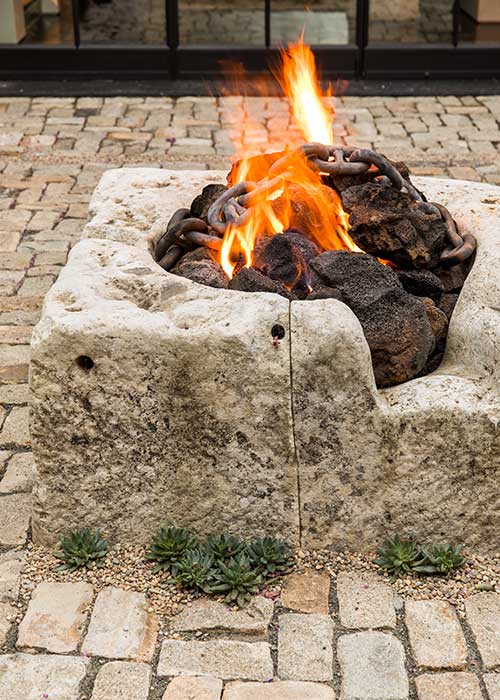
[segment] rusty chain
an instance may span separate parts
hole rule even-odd
[[[352,147],[341,148],[315,143],[308,143],[295,150],[286,153],[269,167],[268,176],[258,183],[245,181],[228,188],[209,208],[206,221],[190,216],[189,209],[178,209],[170,220],[166,231],[157,242],[155,248],[155,258],[164,269],[171,270],[186,250],[199,246],[204,246],[216,250],[221,248],[223,235],[229,225],[240,227],[246,223],[251,215],[251,208],[255,198],[270,194],[283,188],[287,171],[292,168],[298,153],[302,154],[314,169],[322,174],[334,176],[361,176],[371,170],[375,181],[384,182],[402,192],[406,192],[426,213],[439,216],[445,222],[447,247],[440,255],[442,265],[450,266],[463,262],[472,256],[476,248],[476,240],[471,234],[461,236],[451,215],[446,208],[439,204],[426,201],[422,194],[416,189],[408,177],[404,177],[386,157],[371,150]]]

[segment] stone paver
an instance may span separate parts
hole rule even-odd
[[[37,700],[41,699],[54,700],[79,700],[79,686],[85,675],[88,660],[70,656],[18,654],[0,656],[0,698],[7,700]]]
[[[90,584],[82,583],[54,583],[42,582],[34,591],[24,618],[19,626],[17,645],[20,648],[41,648],[50,652],[63,654],[69,652],[76,651],[81,641],[83,631],[88,615],[93,596],[93,589]]]
[[[281,596],[281,601],[284,607],[303,613],[313,613],[328,614],[329,608],[330,576],[327,573],[313,572],[295,573],[290,575],[286,581]]]
[[[333,621],[329,616],[318,614],[288,614],[279,616],[278,649],[278,675],[281,680],[298,680],[327,681],[333,678]]]
[[[466,612],[467,620],[472,630],[485,668],[488,670],[500,667],[500,593],[480,593],[466,600]]]
[[[335,692],[331,687],[317,683],[308,682],[286,681],[273,681],[275,682],[265,684],[259,683],[247,683],[235,682],[227,684],[225,688],[222,700],[335,700]]]
[[[465,639],[456,613],[453,607],[445,601],[438,600],[418,601],[408,600],[405,605],[406,619],[410,642],[415,660],[418,666],[429,669],[453,669],[460,670],[467,667],[467,649]]]
[[[395,593],[391,586],[384,582],[376,574],[359,574],[347,572],[340,572],[337,578],[337,596],[339,604],[339,617],[341,625],[348,628],[360,629],[379,628],[392,628],[396,626]]]
[[[13,455],[8,464],[7,468],[3,477],[0,481],[0,494],[4,494],[16,492],[27,492],[31,490],[33,479],[33,471],[34,467],[32,453],[18,453]]]
[[[100,668],[95,681],[91,700],[147,700],[148,696],[151,676],[151,669],[148,664],[131,662],[115,661],[107,663]]]
[[[172,679],[168,685],[162,700],[220,700],[222,692],[223,684],[222,680],[208,676],[179,676]]]
[[[158,676],[196,675],[210,675],[227,680],[249,680],[270,681],[273,676],[273,663],[271,657],[269,645],[264,642],[247,642],[228,640],[192,641],[167,640],[162,644],[158,665]]]
[[[483,678],[489,696],[489,700],[500,700],[500,673],[486,673]]]
[[[338,641],[338,657],[341,670],[342,680],[341,690],[343,700],[407,700],[409,693],[409,686],[404,664],[405,660],[404,650],[400,641],[390,634],[379,632],[361,632],[341,636]]]
[[[0,602],[16,601],[19,593],[21,575],[25,562],[25,555],[21,552],[11,551],[0,555]]]
[[[171,626],[174,631],[221,631],[259,636],[265,636],[273,613],[273,601],[258,595],[251,603],[241,610],[235,610],[217,601],[206,599],[201,599],[184,608],[178,616],[173,619]]]
[[[16,618],[17,610],[14,606],[9,603],[0,603],[0,648],[6,643],[8,635]]]
[[[31,495],[27,494],[14,494],[8,495],[0,496],[0,545],[14,546],[23,544],[26,540],[31,514]]]
[[[420,675],[416,679],[416,684],[418,700],[482,700],[483,696],[481,690],[477,677],[471,673],[459,672],[447,672],[449,673],[429,674]]]
[[[92,656],[100,656],[112,659],[128,659],[136,661],[150,661],[154,652],[158,628],[158,623],[156,615],[147,612],[147,606],[144,594],[115,588],[106,588],[99,593],[97,597],[87,633],[82,648],[83,652]]]

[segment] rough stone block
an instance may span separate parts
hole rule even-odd
[[[484,667],[488,670],[500,667],[500,593],[480,593],[467,599],[465,604],[467,620],[471,628],[477,644],[483,663]]]
[[[76,651],[81,641],[84,626],[88,617],[89,611],[93,596],[93,589],[90,584],[82,583],[53,583],[43,582],[38,585],[34,591],[26,613],[19,627],[17,644],[19,648],[41,648],[54,653],[67,653]]]
[[[417,677],[415,680],[417,691],[418,700],[482,700],[483,696],[481,690],[477,677],[471,673],[459,672],[447,672],[449,673],[431,674],[425,674]]]
[[[270,681],[273,676],[273,663],[271,658],[269,644],[262,642],[246,642],[227,640],[197,641],[188,641],[166,640],[162,646],[159,659],[157,672],[159,676],[198,675],[206,675],[218,677],[227,680],[249,680]]]
[[[329,605],[330,578],[329,574],[311,571],[304,573],[293,573],[286,579],[284,588],[281,595],[281,601],[284,607],[304,613],[311,613],[328,614]]]
[[[3,478],[0,482],[0,493],[25,492],[30,491],[33,483],[34,469],[32,453],[16,453],[10,460]]]
[[[0,602],[16,601],[18,597],[19,593],[21,575],[25,562],[25,555],[23,552],[11,551],[0,555]]]
[[[82,652],[94,656],[100,656],[113,659],[128,659],[138,661],[150,661],[153,655],[158,629],[158,623],[156,615],[147,612],[147,606],[144,594],[115,588],[106,588],[99,593],[97,597],[87,633],[82,648]]]
[[[265,636],[272,617],[274,605],[272,601],[261,596],[257,596],[244,609],[235,610],[217,601],[206,599],[200,599],[185,607],[172,621],[171,628],[176,631],[219,631],[260,636]]]
[[[286,681],[275,681],[271,683],[247,683],[235,682],[227,684],[224,691],[223,700],[335,700],[335,692],[331,687],[317,683],[308,682]]]
[[[78,700],[80,695],[79,688],[81,682],[85,676],[88,660],[71,656],[18,654],[0,656],[0,697],[10,700],[38,700],[38,698],[48,698],[52,700]]]
[[[149,690],[151,675],[151,668],[148,664],[117,661],[113,661],[106,664],[100,668],[95,681],[91,700],[147,700],[149,694]]]
[[[488,673],[483,676],[484,681],[488,694],[490,700],[500,700],[500,674],[496,673]]]
[[[65,269],[49,293],[32,341],[33,447],[38,468],[33,525],[35,541],[52,544],[61,532],[81,523],[104,527],[112,539],[146,542],[164,521],[190,526],[201,534],[231,526],[246,536],[267,532],[298,541],[298,479],[301,486],[302,546],[321,547],[326,542],[369,551],[386,536],[389,515],[392,530],[411,530],[422,541],[446,538],[495,549],[500,538],[500,512],[497,507],[500,437],[497,427],[500,332],[496,310],[500,302],[498,229],[500,221],[500,199],[496,188],[478,183],[415,178],[416,185],[431,199],[448,206],[463,233],[472,232],[479,240],[476,259],[453,314],[443,364],[428,376],[380,391],[376,388],[369,349],[358,320],[346,306],[334,299],[290,302],[278,296],[211,289],[165,272],[151,259],[147,239],[160,235],[174,209],[186,205],[209,182],[224,181],[225,173],[122,169],[106,173],[93,196],[85,235],[92,239],[76,244]],[[271,329],[276,322],[283,326],[286,335],[278,348],[272,346]],[[475,469],[470,471],[469,455],[474,453]]]
[[[13,546],[24,544],[26,539],[31,515],[31,496],[26,494],[14,494],[12,495],[0,496],[0,545]]]
[[[338,641],[338,655],[342,676],[342,688],[341,692],[343,700],[406,700],[409,696],[409,685],[405,667],[405,658],[403,646],[400,641],[390,634],[378,632],[362,632],[341,636]]]
[[[339,605],[339,617],[341,625],[348,628],[362,629],[369,628],[393,628],[396,624],[395,599],[394,590],[377,575],[363,573],[339,572],[337,579],[337,594]]]
[[[0,603],[0,648],[6,643],[7,637],[16,618],[17,613],[17,609],[9,603]]]
[[[179,676],[172,679],[167,687],[162,700],[220,700],[223,686],[222,680],[208,676]]]
[[[284,680],[327,681],[333,678],[333,621],[329,616],[320,614],[287,614],[279,616],[278,649],[278,676]]]
[[[406,621],[411,646],[417,665],[423,668],[434,669],[464,669],[467,664],[467,649],[465,640],[458,617],[453,607],[445,601],[437,600],[416,601],[408,600],[405,605]]]

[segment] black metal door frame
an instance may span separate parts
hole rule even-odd
[[[179,33],[179,0],[166,0],[166,44],[155,46],[82,44],[78,14],[78,0],[72,0],[74,41],[72,46],[0,45],[0,80],[119,79],[188,79],[209,80],[223,77],[222,63],[229,60],[242,63],[248,73],[264,72],[277,56],[279,49],[272,46],[271,25],[272,0],[264,0],[265,26],[264,46],[260,47],[240,47],[215,45],[199,46],[181,45]],[[343,78],[350,79],[370,78],[381,79],[456,78],[500,78],[500,44],[459,44],[459,0],[454,3],[454,18],[449,45],[374,44],[369,42],[369,22],[370,0],[356,0],[356,24],[355,43],[344,46],[313,46],[322,74],[327,79]]]

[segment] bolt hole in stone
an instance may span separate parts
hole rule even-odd
[[[273,339],[276,338],[279,340],[283,339],[285,336],[285,331],[284,327],[280,324],[274,324],[271,329],[271,335]]]
[[[234,163],[225,184],[208,184],[187,207],[176,210],[165,231],[156,241],[153,255],[160,266],[171,273],[214,288],[250,293],[263,292],[278,294],[291,301],[336,300],[345,303],[358,318],[371,353],[375,379],[379,388],[389,387],[432,372],[439,366],[445,349],[449,320],[461,289],[474,260],[475,240],[468,232],[459,230],[450,213],[439,203],[432,203],[413,185],[407,166],[368,149],[333,146],[333,114],[322,100],[319,85],[314,95],[287,90],[291,108],[306,140],[311,141],[297,148],[253,156],[244,155]],[[283,66],[283,85],[314,83],[314,58],[305,46],[289,47],[288,57]],[[337,307],[325,304],[325,323]],[[300,75],[304,65],[309,65],[309,75]],[[272,331],[274,344],[278,347],[280,337]]]
[[[86,371],[90,371],[94,366],[94,362],[90,357],[85,355],[81,355],[76,358],[76,364],[82,369]]]

